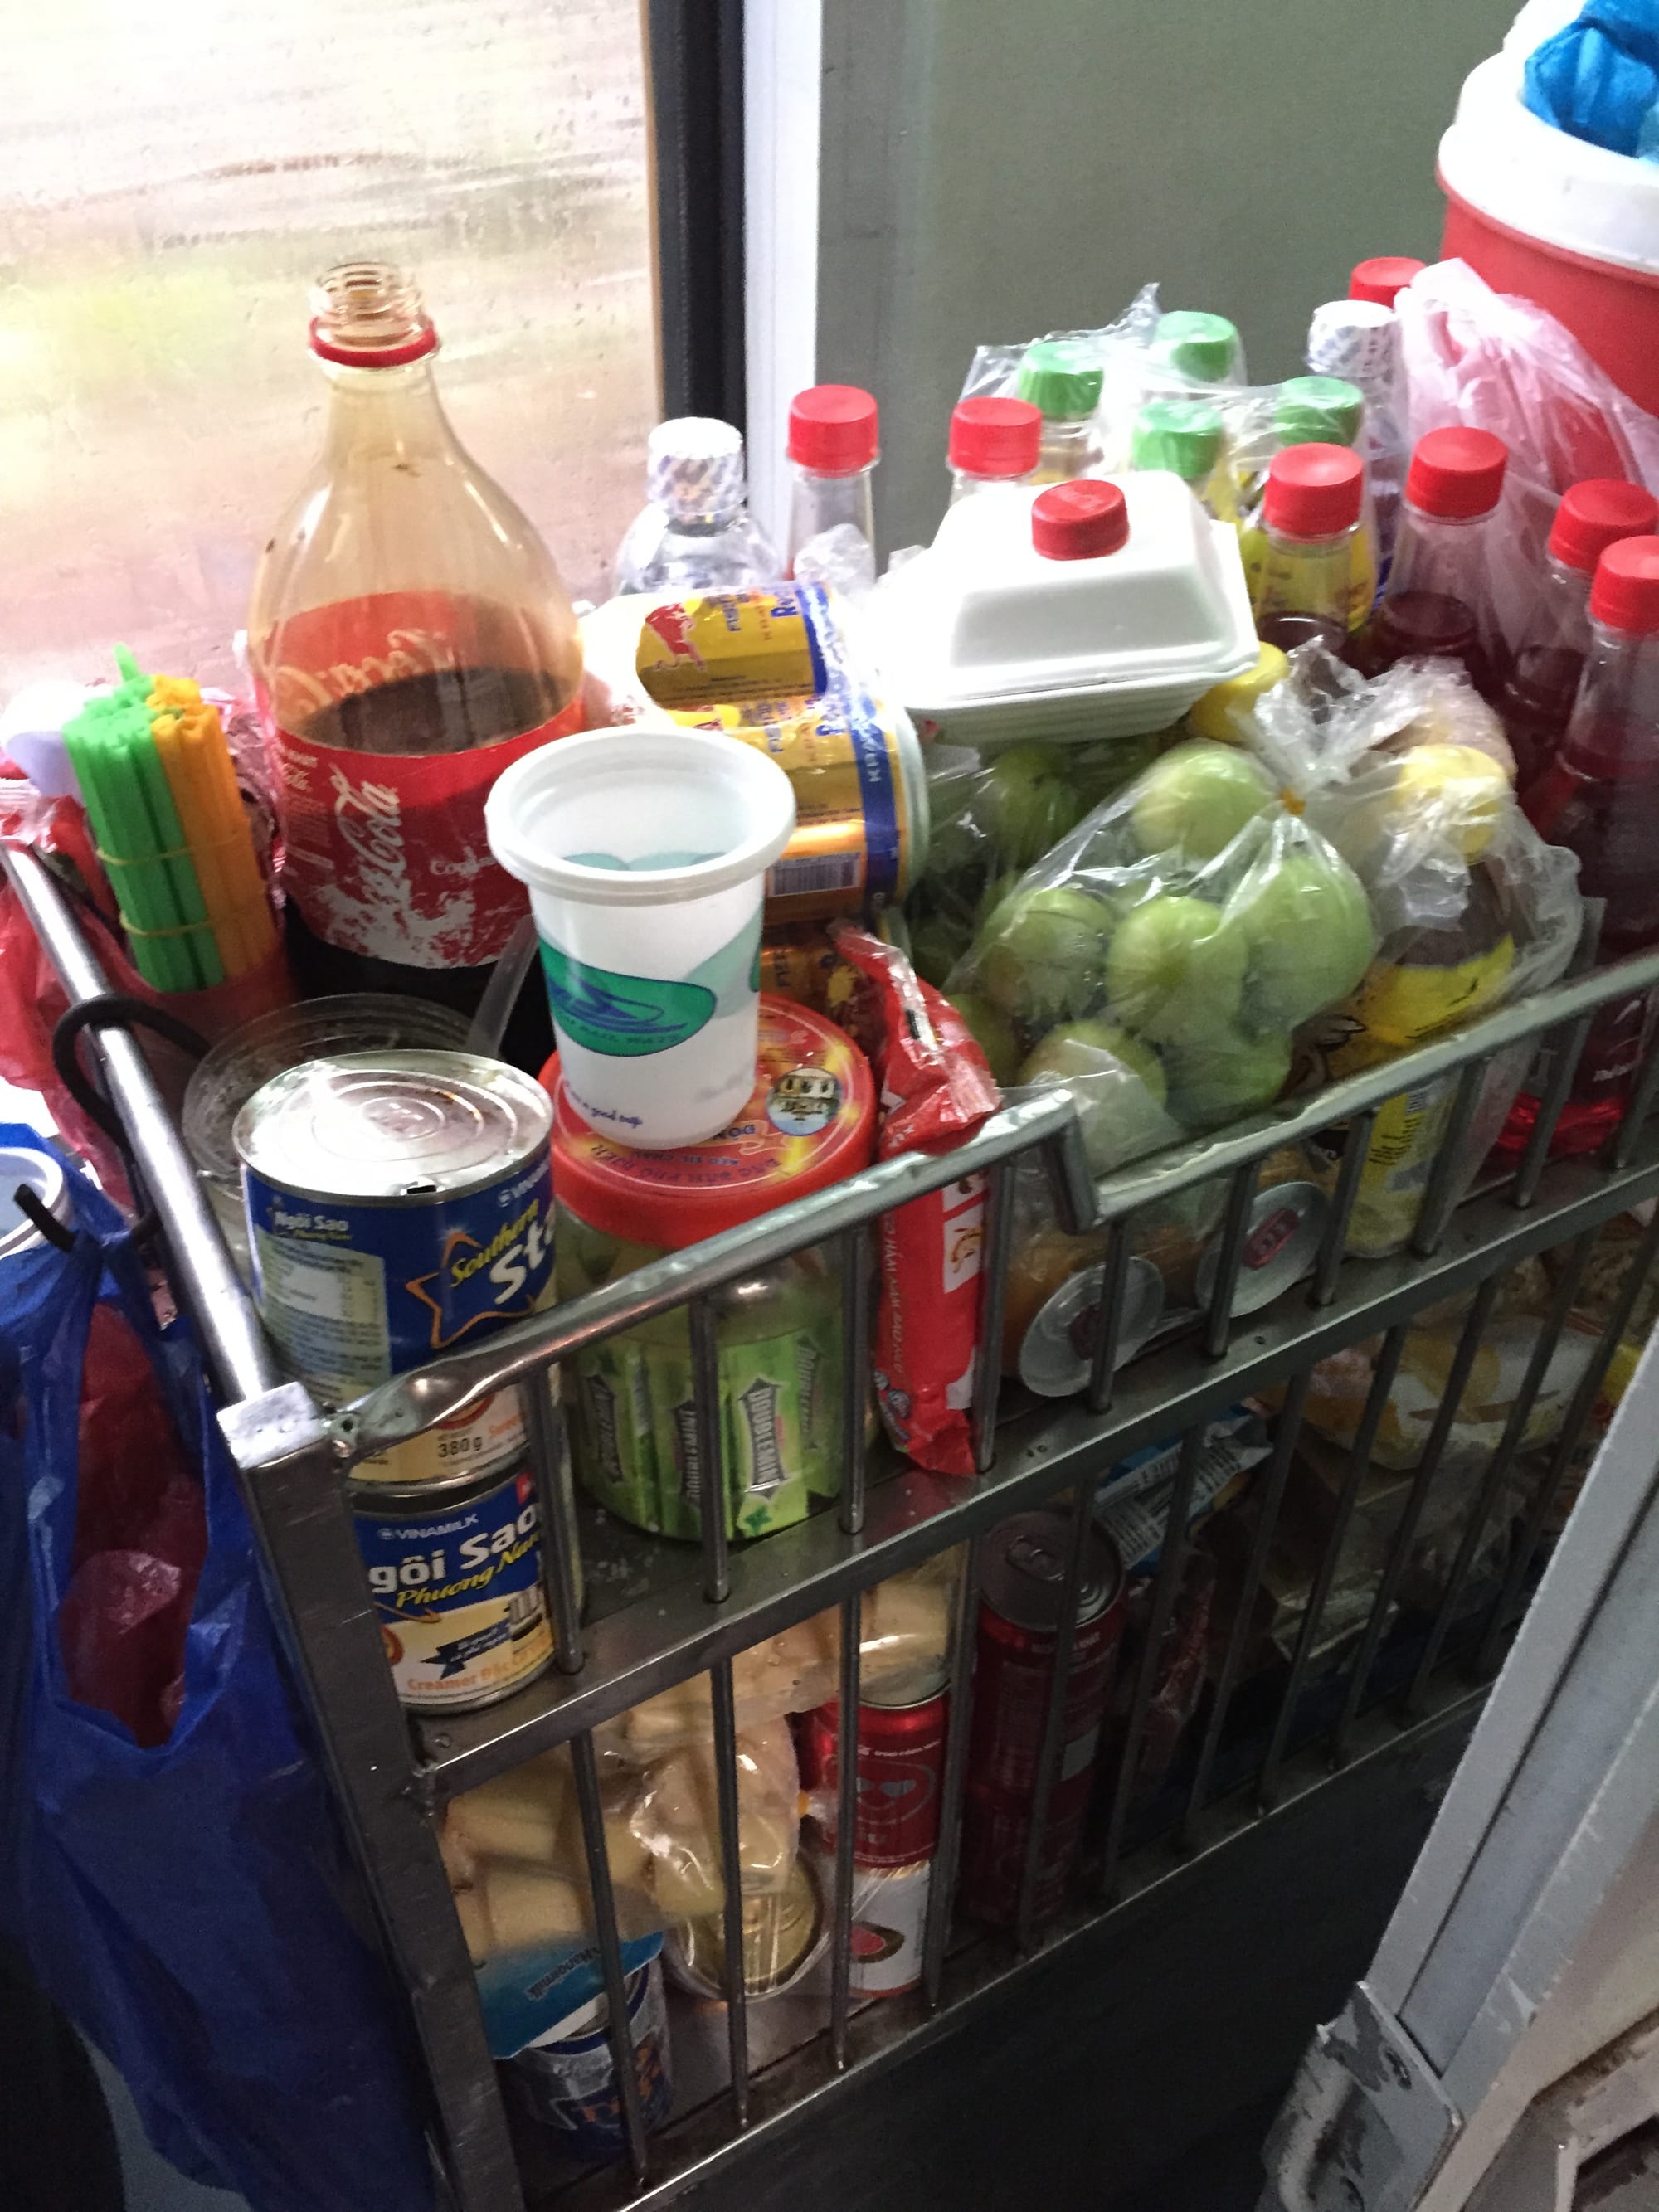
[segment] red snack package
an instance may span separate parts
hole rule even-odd
[[[879,1223],[880,1285],[876,1319],[876,1388],[884,1425],[894,1444],[929,1473],[961,1474],[975,1473],[969,1414],[981,1309],[986,1185],[983,1175],[972,1175],[898,1208]],[[832,933],[838,951],[873,984],[880,1041],[871,1055],[882,1096],[878,1157],[950,1151],[1001,1105],[1000,1095],[977,1042],[947,1000],[916,975],[904,954],[854,924],[836,923]]]

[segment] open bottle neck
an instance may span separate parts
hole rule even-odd
[[[333,464],[380,464],[461,459],[464,454],[439,398],[430,357],[393,367],[349,367],[324,361],[319,362],[331,390],[325,438],[325,459]]]

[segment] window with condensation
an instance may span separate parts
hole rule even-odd
[[[309,286],[322,267],[355,254],[399,259],[416,276],[441,338],[440,388],[462,441],[529,514],[552,547],[574,594],[592,594],[641,495],[643,444],[659,404],[647,87],[639,0],[52,0],[9,10],[5,35],[8,111],[0,161],[0,698],[34,676],[106,674],[112,641],[131,643],[143,663],[227,680],[258,550],[314,453],[325,387],[306,347]]]

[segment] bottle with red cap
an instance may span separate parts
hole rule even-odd
[[[1517,787],[1523,794],[1553,758],[1566,727],[1582,676],[1589,639],[1589,604],[1591,584],[1601,552],[1623,538],[1650,534],[1659,524],[1659,504],[1642,486],[1615,479],[1591,479],[1571,487],[1558,506],[1524,637],[1510,662],[1498,703],[1517,765]]]
[[[1348,291],[1349,300],[1379,304],[1393,309],[1400,292],[1407,288],[1426,266],[1423,260],[1404,256],[1382,256],[1361,261],[1352,270]]]
[[[856,592],[872,588],[876,576],[876,542],[872,476],[878,458],[878,414],[875,398],[857,386],[825,383],[799,392],[790,404],[787,453],[793,481],[786,562],[787,576],[831,584]]]
[[[951,505],[993,486],[1030,483],[1037,467],[1043,421],[1038,407],[1018,398],[988,396],[963,399],[951,411],[948,453],[952,478]]]
[[[1647,534],[1619,541],[1601,553],[1589,599],[1589,639],[1582,676],[1564,739],[1523,798],[1524,810],[1542,837],[1577,854],[1580,889],[1590,915],[1599,915],[1598,957],[1609,962],[1659,945],[1659,538]],[[1641,993],[1597,1011],[1552,1147],[1559,1153],[1593,1150],[1620,1121],[1651,1023],[1651,996]]]
[[[522,753],[581,725],[582,648],[569,601],[553,562],[529,521],[461,448],[443,411],[432,374],[438,338],[414,284],[396,267],[367,261],[330,270],[317,288],[310,345],[330,388],[322,453],[265,547],[253,585],[247,635],[282,826],[289,951],[305,993],[402,989],[471,1011],[526,907],[524,890],[492,860],[483,827],[483,799],[497,775]]]
[[[1400,531],[1388,581],[1372,618],[1353,643],[1352,658],[1364,673],[1374,676],[1403,659],[1419,657],[1456,659],[1481,692],[1492,690],[1497,641],[1490,608],[1486,535],[1501,496],[1508,457],[1504,443],[1491,432],[1459,427],[1432,430],[1417,442],[1407,474]]]
[[[1364,400],[1364,422],[1359,447],[1365,460],[1379,565],[1379,582],[1385,580],[1397,533],[1401,499],[1408,458],[1401,397],[1400,328],[1395,304],[1398,295],[1425,265],[1402,257],[1384,257],[1358,264],[1352,274],[1347,297],[1316,307],[1310,325],[1305,358],[1311,373],[1343,380],[1358,387]]]
[[[1270,465],[1263,497],[1262,520],[1266,545],[1260,568],[1255,609],[1257,632],[1262,641],[1285,652],[1316,641],[1339,654],[1347,644],[1355,567],[1356,538],[1361,522],[1364,482],[1364,462],[1349,447],[1314,441],[1280,448]]]
[[[1039,493],[1031,506],[1031,543],[1036,552],[1046,560],[1067,561],[1102,557],[1118,551],[1128,540],[1130,528],[1126,496],[1119,485],[1106,479],[1077,478],[1048,487]]]

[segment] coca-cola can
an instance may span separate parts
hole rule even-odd
[[[1030,1511],[1000,1524],[986,1538],[977,1630],[975,1686],[963,1820],[957,1902],[969,1916],[1000,1925],[1015,1919],[1031,1819],[1031,1803],[1055,1662],[1071,1517],[1052,1511]],[[1086,1540],[1071,1663],[1063,1705],[1060,1752],[1038,1859],[1035,1909],[1040,1916],[1057,1909],[1082,1837],[1105,1711],[1124,1622],[1124,1573],[1114,1547],[1093,1528]]]
[[[938,1844],[940,1825],[940,1789],[947,1729],[948,1696],[942,1692],[918,1703],[900,1707],[860,1705],[858,1716],[857,1791],[854,1841],[854,1861],[865,1868],[899,1868],[930,1856]],[[828,1850],[836,1849],[841,1732],[839,1703],[832,1700],[804,1716],[798,1736],[804,1787],[816,1798],[815,1814]]]

